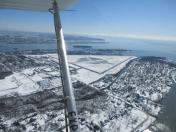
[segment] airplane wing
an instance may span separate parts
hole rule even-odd
[[[0,8],[16,9],[21,10],[27,10],[42,11],[48,11],[48,9],[52,7],[52,4],[53,0],[0,0]],[[59,6],[59,10],[63,10],[69,6],[69,5],[73,4],[76,0],[55,0],[57,1]]]

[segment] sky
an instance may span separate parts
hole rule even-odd
[[[172,40],[176,40],[176,0],[81,0],[68,8],[76,11],[65,11],[61,12],[61,17],[63,28],[64,33],[71,34],[99,35],[112,36],[117,36],[137,38],[155,39]],[[17,30],[21,31],[44,32],[54,32],[53,19],[52,14],[48,12],[36,12],[26,11],[12,10],[8,10],[0,9],[0,30]]]

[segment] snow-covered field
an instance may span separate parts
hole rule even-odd
[[[69,58],[68,57],[70,63],[79,67],[81,67],[85,69],[89,69],[91,72],[91,70],[97,73],[101,74],[102,72],[106,72],[106,71],[114,66],[124,62],[125,61],[129,60],[131,58],[128,56],[110,56],[100,55],[102,56],[96,55],[70,55]]]
[[[45,88],[51,88],[61,86],[60,75],[59,68],[53,67],[54,66],[45,65],[47,66],[42,66],[38,67],[25,69],[19,72],[15,72],[15,73],[9,76],[4,79],[0,80],[0,96],[8,95],[12,95],[17,93],[20,95],[26,95],[30,94],[34,92],[43,90],[42,87],[48,86]],[[70,70],[77,72],[73,74],[72,75],[72,80],[75,81],[80,81],[85,83],[88,84],[92,82],[97,80],[107,74],[111,74],[116,73],[122,69],[129,61],[135,58],[136,57],[124,56],[93,56],[73,55],[69,55],[68,58],[70,66]],[[48,54],[44,55],[28,55],[27,57],[31,58],[35,58],[36,60],[41,59],[40,61],[44,61],[40,58],[46,57],[46,60],[53,62],[54,62],[57,66],[58,62],[57,54]],[[40,85],[36,83],[41,81]],[[48,79],[48,78],[53,78],[49,80]],[[58,77],[59,78],[54,78],[54,77]]]
[[[68,58],[70,68],[71,76],[73,83],[77,105],[81,130],[83,132],[95,131],[100,132],[118,132],[143,131],[155,120],[161,107],[159,100],[163,98],[168,92],[176,78],[176,67],[163,62],[159,60],[154,61],[149,59],[141,59],[131,56],[122,56],[74,55],[69,55]],[[2,56],[0,60],[1,71],[4,75],[0,78],[0,126],[0,130],[13,131],[46,131],[51,132],[60,131],[64,131],[64,124],[63,99],[57,54],[46,54],[44,55],[9,56]],[[15,58],[15,62],[9,62]],[[10,70],[14,73],[8,74]]]

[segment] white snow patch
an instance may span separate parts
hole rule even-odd
[[[153,132],[151,130],[147,129],[142,132]]]
[[[69,63],[76,64],[76,66],[78,66],[86,68],[91,70],[97,72],[101,73],[117,64],[118,64],[130,58],[130,56],[109,56],[101,55],[103,56],[97,55],[69,55],[68,58]]]
[[[13,88],[17,87],[17,84],[16,83],[11,81],[11,77],[6,77],[5,79],[1,80],[0,81],[0,91],[7,90]],[[1,93],[2,92],[0,92],[0,93]]]

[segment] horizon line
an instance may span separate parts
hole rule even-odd
[[[112,33],[107,34],[91,33],[74,32],[66,32],[63,34],[72,35],[86,36],[90,36],[94,37],[92,36],[96,37],[94,36],[107,37],[112,37],[125,38],[134,39],[151,40],[166,41],[176,41],[176,36],[164,36],[152,35],[154,36],[150,35],[146,35],[130,34],[110,34]],[[32,31],[16,30],[0,30],[0,32],[22,32],[37,33],[46,33],[55,34],[54,30],[53,32],[51,31]]]

